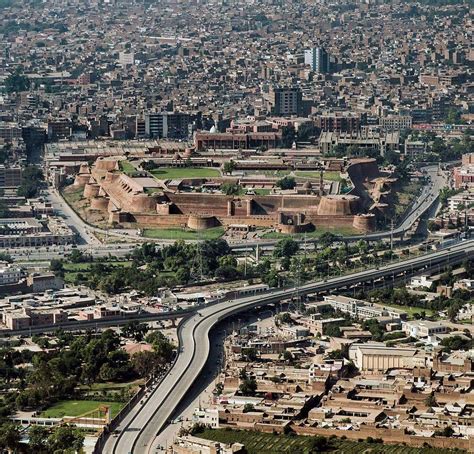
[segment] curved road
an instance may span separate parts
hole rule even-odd
[[[210,346],[208,334],[211,328],[222,319],[254,307],[275,303],[294,296],[295,288],[274,290],[266,294],[224,302],[201,308],[197,314],[184,321],[179,330],[180,352],[175,363],[160,385],[154,388],[151,393],[128,414],[118,427],[121,435],[109,437],[102,452],[118,454],[127,453],[140,454],[154,452],[153,443],[155,436],[164,426],[172,415],[174,410],[198,377],[207,360]],[[435,267],[439,265],[460,263],[466,259],[474,257],[474,240],[469,240],[443,251],[429,254],[386,266],[382,269],[371,269],[332,279],[308,284],[298,288],[299,295],[334,290],[385,277],[396,276],[404,273]]]

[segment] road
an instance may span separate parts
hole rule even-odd
[[[50,189],[45,197],[44,195],[45,200],[51,203],[54,210],[62,215],[66,223],[77,233],[80,238],[79,243],[85,242],[90,245],[97,245],[102,243],[91,233],[91,229],[78,215],[63,199],[56,189]]]
[[[154,388],[145,399],[132,410],[119,425],[120,436],[116,437],[109,437],[102,452],[109,454],[131,453],[136,454],[155,452],[153,445],[156,436],[172,416],[175,409],[198,378],[208,358],[210,346],[208,334],[211,328],[221,320],[237,313],[256,307],[275,303],[295,296],[296,289],[277,289],[265,294],[225,302],[200,308],[198,313],[186,319],[180,326],[178,332],[180,351],[174,365],[159,385]],[[335,290],[393,275],[393,280],[401,274],[435,267],[447,264],[459,263],[474,256],[474,240],[469,240],[447,249],[386,266],[382,269],[370,269],[349,275],[312,283],[302,286],[297,290],[299,295]]]

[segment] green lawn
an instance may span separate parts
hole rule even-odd
[[[121,171],[128,175],[135,173],[137,170],[129,161],[125,160],[121,160],[119,164],[120,168]]]
[[[171,179],[196,178],[218,177],[220,174],[219,170],[211,168],[191,168],[187,167],[185,168],[161,168],[153,170],[150,173],[155,177],[162,180]]]
[[[320,171],[296,171],[295,174],[297,177],[306,178],[319,179],[320,175]],[[340,172],[334,171],[325,171],[323,175],[323,179],[329,181],[341,181],[342,179],[340,175]]]
[[[416,307],[397,305],[393,304],[387,305],[388,304],[376,303],[388,307],[404,311],[408,314],[410,318],[413,318],[413,315],[416,313],[420,314],[423,310],[429,318],[434,315],[435,311],[429,309],[425,309]]]
[[[129,382],[125,382],[117,383],[112,382],[98,383],[93,383],[89,386],[90,385],[81,385],[79,389],[93,392],[100,391],[119,391],[123,389],[128,389],[135,388],[144,383],[144,380],[140,379]]]
[[[271,190],[269,189],[253,189],[256,195],[260,195],[262,196],[270,194]]]
[[[78,273],[85,274],[90,273],[91,266],[97,263],[97,262],[93,263],[85,262],[87,263],[66,263],[63,265],[65,272],[64,278],[65,282],[70,283],[75,283]],[[106,262],[99,262],[104,264],[106,266],[111,266],[116,268],[121,267],[130,267],[133,263],[130,261],[110,261]]]
[[[196,240],[200,239],[205,240],[217,239],[223,235],[225,231],[223,227],[216,227],[200,231],[189,230],[185,230],[177,228],[173,229],[144,229],[143,236],[149,238],[176,240],[180,239],[187,240]]]
[[[278,435],[256,432],[219,429],[215,430],[207,429],[202,433],[196,435],[203,438],[224,443],[232,443],[236,442],[244,444],[248,454],[275,454],[280,453],[307,454],[318,451],[311,450],[313,437],[307,436],[298,436]],[[381,443],[370,443],[363,441],[353,441],[338,438],[329,440],[331,446],[323,452],[338,454],[351,454],[355,453],[368,454],[437,454],[448,453],[450,450],[431,448],[418,448],[399,445],[393,445]]]
[[[120,267],[130,267],[133,262],[127,261],[108,261],[104,262],[95,262],[89,263],[91,262],[79,263],[65,263],[63,266],[65,271],[75,272],[79,271],[83,272],[87,272],[90,270],[91,266],[100,263],[107,266]]]
[[[331,233],[335,235],[346,236],[350,236],[360,234],[360,232],[355,229],[351,227],[336,227],[332,228],[320,228],[315,230],[311,232],[307,232],[306,234],[302,233],[292,235],[288,235],[283,233],[277,232],[269,232],[262,235],[263,238],[268,239],[282,239],[291,236],[295,238],[304,238],[305,234],[308,239],[320,237],[323,233]]]
[[[56,418],[60,418],[64,416],[79,416],[95,409],[102,405],[106,405],[111,408],[112,418],[120,411],[124,404],[120,402],[111,402],[80,400],[66,400],[57,402],[41,413],[40,417]]]
[[[69,205],[70,205],[79,201],[83,198],[83,194],[84,188],[80,188],[73,191],[67,190],[62,191],[61,193],[63,197]]]

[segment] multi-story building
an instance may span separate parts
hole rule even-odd
[[[427,150],[427,143],[420,140],[415,140],[410,137],[405,140],[404,151],[406,155],[410,156],[414,156],[421,155],[425,154]]]
[[[324,301],[328,303],[336,310],[348,314],[352,317],[359,319],[367,319],[381,317],[390,317],[394,319],[405,319],[407,315],[405,312],[356,299],[338,295],[330,295],[328,296],[324,296]]]
[[[72,132],[71,123],[66,119],[55,119],[57,120],[52,120],[48,122],[48,130],[47,134],[48,136],[48,140],[53,141],[69,138]]]
[[[325,113],[316,116],[315,121],[315,126],[323,131],[336,132],[350,132],[359,131],[361,126],[362,120],[360,115],[352,114],[354,113],[343,111],[345,112],[339,112]]]
[[[212,149],[230,149],[234,150],[243,149],[250,149],[259,147],[272,148],[278,147],[281,143],[282,135],[281,131],[257,133],[252,132],[246,133],[240,133],[228,132],[224,133],[208,132],[199,131],[194,134],[194,142],[197,150]]]
[[[20,166],[7,167],[4,165],[0,165],[0,189],[14,188],[18,188],[21,184],[22,180],[22,170]]]
[[[399,134],[397,131],[386,133],[369,130],[364,130],[358,133],[344,133],[328,132],[322,131],[319,139],[319,143],[322,153],[330,153],[335,147],[339,146],[350,147],[350,146],[365,150],[372,150],[377,151],[383,156],[387,150],[396,151],[399,147]]]
[[[74,233],[64,221],[53,218],[49,219],[48,223],[44,225],[33,218],[10,218],[8,219],[0,219],[0,248],[26,247],[37,246],[45,246],[57,244],[61,245],[74,243],[76,237]]]
[[[266,95],[266,98],[270,106],[271,114],[278,116],[282,116],[299,115],[302,107],[302,93],[300,88],[296,87],[272,87]]]
[[[22,138],[22,129],[15,123],[0,122],[0,139],[3,139],[5,142],[10,143],[14,141]]]
[[[189,137],[189,126],[192,122],[191,114],[180,112],[149,112],[145,114],[144,125],[144,130],[145,136],[152,138],[160,138],[183,139]],[[143,131],[138,129],[139,123],[137,123],[137,137]]]
[[[408,129],[412,128],[412,120],[411,116],[399,115],[388,115],[388,116],[380,118],[380,126],[384,129],[388,131]]]
[[[10,264],[0,264],[0,285],[5,285],[18,283],[22,277],[22,273],[21,269]]]
[[[304,64],[311,66],[311,69],[317,73],[330,73],[330,60],[329,55],[325,49],[321,47],[316,47],[304,51]]]

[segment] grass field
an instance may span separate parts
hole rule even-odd
[[[115,383],[111,382],[99,383],[93,383],[89,386],[90,385],[81,385],[80,388],[81,390],[94,391],[119,391],[123,389],[131,389],[136,388],[140,385],[144,383],[144,379],[139,379],[131,382]]]
[[[213,228],[207,229],[199,232],[191,230],[183,230],[178,228],[172,229],[144,229],[143,234],[144,237],[151,238],[177,240],[181,239],[186,240],[199,240],[197,239],[207,240],[216,239],[220,237],[224,234],[224,227],[215,227]]]
[[[151,174],[158,179],[164,179],[162,180],[171,179],[194,178],[216,177],[220,176],[219,170],[210,168],[160,168],[150,171]]]
[[[129,175],[134,173],[137,172],[136,168],[129,162],[126,160],[121,160],[119,164],[120,168],[125,174]]]
[[[197,435],[199,437],[224,443],[232,443],[236,442],[244,444],[248,454],[274,454],[278,453],[305,454],[318,451],[311,451],[312,437],[298,436],[276,435],[249,431],[227,430],[222,429],[214,430],[208,429]],[[432,448],[416,448],[400,445],[391,445],[380,443],[373,443],[336,439],[329,440],[332,447],[324,451],[336,454],[352,454],[356,453],[363,454],[439,454],[450,452],[447,450]]]
[[[317,229],[312,232],[303,233],[291,235],[286,234],[278,232],[270,232],[263,234],[262,238],[269,239],[282,239],[291,236],[297,238],[305,238],[305,234],[308,239],[312,238],[316,238],[320,237],[324,233],[330,232],[335,235],[348,236],[360,234],[357,230],[351,227],[340,227],[336,228],[325,228]]]
[[[295,174],[297,177],[306,178],[319,179],[320,173],[321,172],[315,171],[296,171]],[[340,175],[340,172],[334,171],[325,171],[323,175],[323,179],[327,181],[341,181],[342,179]]]
[[[79,201],[83,198],[83,194],[84,188],[80,188],[73,191],[69,190],[65,190],[61,192],[63,197],[69,205],[73,204]]]
[[[65,263],[63,265],[65,273],[64,280],[68,283],[74,283],[79,272],[85,275],[85,274],[89,273],[92,263]],[[108,262],[104,262],[104,265],[116,267],[131,267],[132,262],[127,261],[110,261]]]
[[[271,190],[269,189],[252,189],[252,191],[254,191],[256,195],[261,195],[261,196],[270,194]]]
[[[80,400],[66,400],[64,401],[59,401],[41,413],[41,417],[58,418],[65,416],[79,416],[95,409],[102,405],[106,405],[109,406],[111,410],[112,418],[118,413],[123,406],[123,403],[119,402],[111,402]]]
[[[68,271],[73,272],[81,271],[82,272],[87,272],[90,270],[91,266],[97,264],[98,262],[91,263],[88,262],[84,263],[66,263],[63,265],[66,272]],[[127,261],[109,261],[105,262],[100,262],[107,266],[122,267],[127,267],[131,266],[131,262]]]
[[[407,312],[408,315],[412,318],[415,313],[419,314],[424,311],[428,317],[432,317],[435,313],[433,310],[420,308],[416,307],[397,305],[391,305],[383,304],[384,306],[401,310]]]

